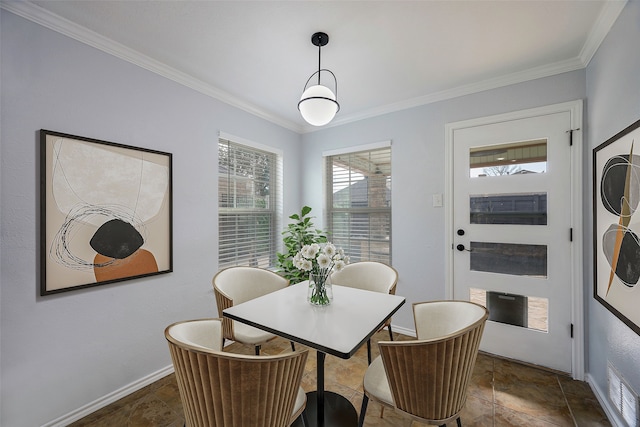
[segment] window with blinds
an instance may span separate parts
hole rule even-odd
[[[240,265],[268,268],[275,265],[278,242],[281,235],[280,231],[282,174],[282,158],[276,153],[266,151],[220,138],[218,148],[218,177],[219,268]]]
[[[391,147],[387,145],[382,147],[362,151],[329,155],[325,156],[326,193],[327,197],[326,221],[329,238],[335,245],[344,249],[352,262],[361,261],[378,261],[391,265]]]

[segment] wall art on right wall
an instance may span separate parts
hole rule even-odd
[[[593,151],[593,206],[594,264],[594,297],[640,336],[640,214],[638,210],[640,203],[640,119],[597,147]]]

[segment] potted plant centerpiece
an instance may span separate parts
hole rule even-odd
[[[278,273],[289,280],[293,284],[303,281],[308,279],[308,274],[304,271],[298,269],[294,264],[293,260],[297,253],[306,245],[326,243],[327,239],[326,233],[322,230],[316,229],[312,221],[313,217],[309,216],[312,209],[308,206],[304,206],[299,214],[293,214],[289,218],[293,220],[283,232],[283,241],[285,252],[277,254],[277,261]]]

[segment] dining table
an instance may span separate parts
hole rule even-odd
[[[406,302],[404,297],[359,289],[333,284],[333,299],[330,305],[322,306],[314,306],[307,301],[308,281],[301,282],[223,310],[223,316],[272,333],[286,339],[315,349],[317,356],[316,370],[317,374],[317,386],[315,391],[307,393],[306,419],[311,426],[351,427],[357,425],[357,413],[352,403],[340,394],[325,390],[324,363],[327,354],[344,359],[348,359],[383,326],[386,321]]]

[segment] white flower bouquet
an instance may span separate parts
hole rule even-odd
[[[331,289],[327,289],[328,281],[331,273],[334,268],[338,271],[342,270],[349,261],[349,257],[345,255],[343,249],[337,249],[330,241],[322,245],[316,243],[303,246],[301,250],[294,256],[293,261],[296,268],[309,273],[309,293],[308,298],[310,303],[316,305],[326,305],[330,304],[332,297]]]

